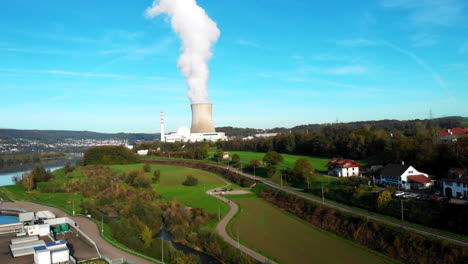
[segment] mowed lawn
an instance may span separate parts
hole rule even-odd
[[[211,173],[201,170],[184,167],[151,164],[151,171],[147,174],[152,175],[154,171],[158,169],[161,171],[161,175],[159,183],[151,185],[157,192],[162,195],[162,199],[166,201],[170,201],[174,199],[190,207],[199,208],[204,208],[208,213],[215,214],[221,213],[221,216],[225,215],[229,210],[229,208],[226,204],[219,200],[206,194],[204,191],[226,185],[226,183]],[[144,164],[132,164],[130,165],[116,165],[108,166],[118,173],[124,173],[132,169],[142,169]],[[198,185],[194,186],[184,186],[182,183],[188,175],[191,175],[197,178],[199,181]]]
[[[384,259],[365,250],[357,246],[319,230],[307,223],[289,215],[265,201],[256,197],[238,197],[230,199],[239,204],[241,208],[241,212],[234,221],[231,227],[231,233],[236,237],[238,230],[241,242],[262,252],[284,264],[307,263],[358,263],[362,264],[371,263],[386,263]]]
[[[309,160],[314,168],[318,171],[322,172],[326,172],[328,170],[325,165],[331,160],[327,158],[316,157],[301,155],[286,154],[282,154],[284,161],[279,165],[279,169],[293,168],[297,159],[301,158],[305,158]],[[266,154],[261,152],[237,151],[228,151],[231,158],[234,154],[238,154],[240,158],[242,163],[246,165],[253,159],[257,159],[261,161]],[[209,151],[210,158],[212,158],[215,151]]]

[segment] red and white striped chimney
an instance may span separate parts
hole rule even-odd
[[[161,142],[164,142],[165,140],[165,136],[164,119],[164,113],[162,110],[160,113],[160,129],[161,139],[160,137]]]

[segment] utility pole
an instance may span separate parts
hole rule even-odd
[[[255,176],[255,165],[253,166],[254,172],[254,178]]]
[[[240,249],[239,236],[239,228],[237,228],[237,245],[238,249]]]
[[[281,190],[283,187],[282,174],[280,174],[281,182]]]
[[[161,238],[161,262],[164,263],[163,256],[164,252],[163,251],[163,247],[164,241],[162,237]]]
[[[400,199],[401,203],[401,222],[402,226],[403,224],[404,218],[403,220],[404,216],[403,201],[403,199]]]
[[[103,234],[104,229],[103,231],[103,216],[101,213],[101,231]]]
[[[323,182],[321,183],[322,195],[322,200],[324,204],[324,195]]]
[[[73,208],[72,213],[74,217],[75,215],[74,202],[74,200],[72,200],[72,204]]]

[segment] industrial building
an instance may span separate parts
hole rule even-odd
[[[170,143],[177,142],[198,142],[207,141],[228,140],[224,132],[216,132],[213,124],[212,115],[212,104],[191,104],[192,116],[192,121],[191,130],[186,126],[180,126],[176,132],[172,132],[167,134],[165,133],[164,114],[162,111],[160,117],[161,133],[161,141]]]

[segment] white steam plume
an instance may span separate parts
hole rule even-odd
[[[215,22],[211,20],[203,9],[197,5],[196,0],[155,0],[150,8],[146,9],[146,16],[152,18],[162,13],[167,13],[171,18],[171,24],[174,31],[178,34],[182,41],[182,54],[179,59],[178,64],[179,69],[184,76],[189,87],[188,97],[190,98],[192,104],[205,103],[209,103],[209,96],[207,88],[209,73],[207,62],[211,58],[212,54],[210,50],[212,45],[218,40],[220,33]]]

